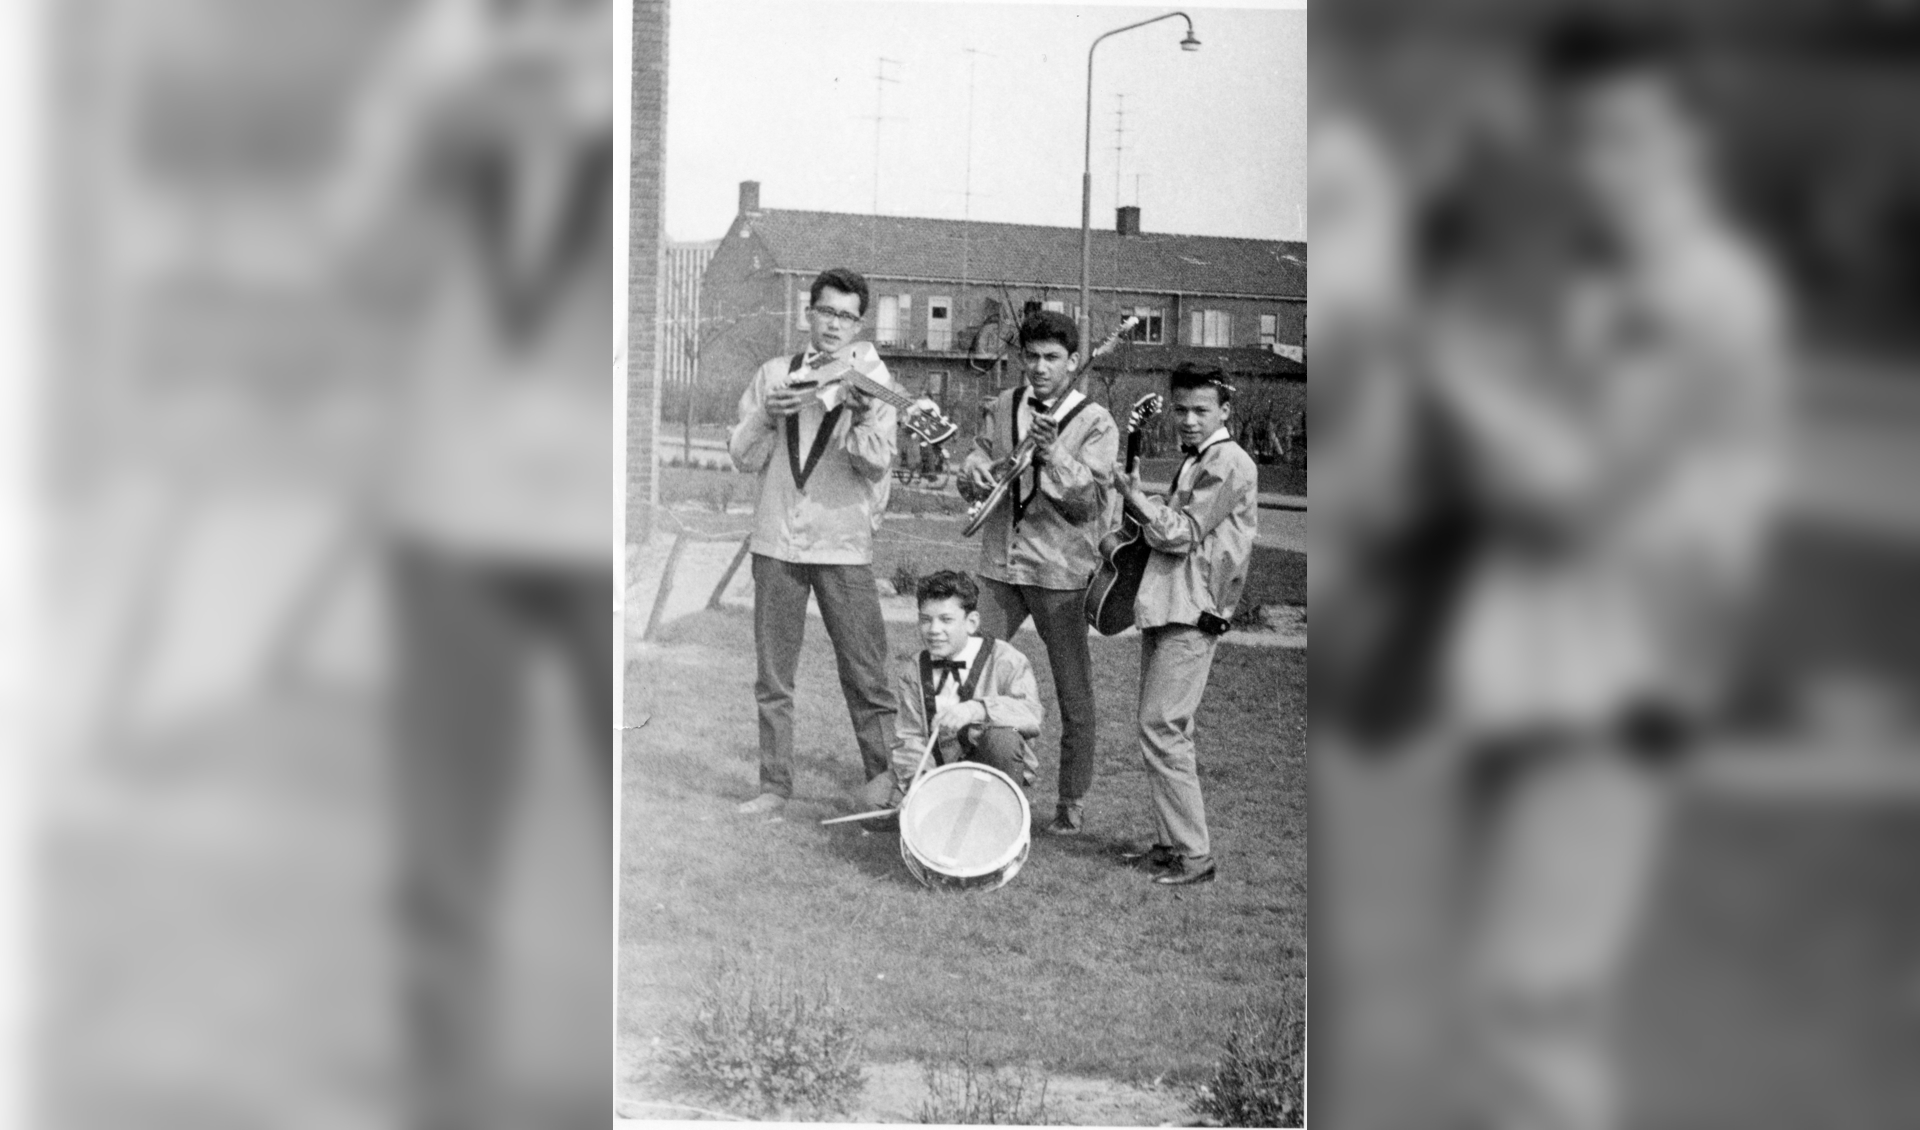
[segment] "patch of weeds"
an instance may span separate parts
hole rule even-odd
[[[665,1058],[677,1083],[732,1108],[760,1115],[845,1112],[865,1085],[860,1042],[854,1016],[828,984],[808,984],[783,971],[750,970],[729,955],[721,958],[701,989],[690,1018],[683,1022]]]
[[[705,496],[707,505],[717,513],[723,514],[727,513],[733,498],[733,484],[728,478],[709,484]]]
[[[1231,621],[1231,626],[1235,629],[1245,631],[1263,631],[1271,629],[1274,625],[1270,614],[1266,606],[1259,604],[1250,604],[1236,612]]]
[[[977,1052],[971,1032],[964,1034],[959,1059],[949,1064],[922,1063],[928,1096],[915,1114],[915,1121],[925,1124],[972,1124],[1043,1125],[1046,1121],[1047,1077],[1027,1064],[1014,1067],[993,1064]]]
[[[1194,1109],[1213,1125],[1245,1127],[1300,1127],[1303,1123],[1305,1017],[1298,992],[1267,1013],[1245,1008],[1236,1014],[1226,1038],[1224,1053],[1194,1103]]]
[[[920,571],[922,565],[916,560],[904,560],[896,564],[890,579],[896,594],[910,597],[914,594],[923,575]]]

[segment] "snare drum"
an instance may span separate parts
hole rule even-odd
[[[961,761],[935,768],[918,778],[899,811],[901,856],[912,875],[929,888],[958,890],[999,888],[1014,877],[1027,859],[1030,845],[1030,809],[1023,791],[1009,776],[985,764]]]

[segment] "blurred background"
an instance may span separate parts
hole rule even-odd
[[[612,5],[600,0],[84,0],[41,7],[45,165],[14,173],[43,177],[39,291],[48,366],[35,388],[38,634],[29,672],[35,730],[30,1125],[93,1127],[607,1125],[609,1114],[614,331]]]
[[[1920,1117],[1920,923],[1911,894],[1920,878],[1920,634],[1920,345],[1911,314],[1920,295],[1920,150],[1907,120],[1920,88],[1920,8],[1862,0],[1605,4],[1335,1],[1315,9],[1311,228],[1318,266],[1308,324],[1315,349],[1314,654],[1314,1115],[1330,1126],[1898,1126]]]

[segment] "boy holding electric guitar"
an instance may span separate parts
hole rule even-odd
[[[985,410],[975,446],[962,465],[958,483],[961,495],[977,505],[967,533],[982,529],[979,608],[982,632],[1008,641],[1030,616],[1046,649],[1061,716],[1062,729],[1056,815],[1044,830],[1059,836],[1082,831],[1084,802],[1093,780],[1096,734],[1087,623],[1082,609],[1085,590],[1100,561],[1099,544],[1108,527],[1109,487],[1118,452],[1118,431],[1106,409],[1073,387],[1083,367],[1078,327],[1064,314],[1041,310],[1020,325],[1018,338],[1026,382],[994,398]],[[1111,348],[1125,327],[1084,360]]]
[[[819,274],[810,287],[809,346],[801,354],[771,359],[758,370],[741,399],[728,447],[737,469],[760,474],[751,546],[761,767],[760,795],[737,808],[744,815],[767,815],[780,809],[793,792],[793,692],[811,593],[834,645],[840,682],[861,754],[870,799],[884,799],[891,786],[891,753],[895,737],[895,704],[888,678],[886,632],[871,567],[872,539],[887,504],[899,421],[936,444],[954,432],[930,402],[914,402],[899,391],[870,343],[856,341],[870,296],[866,280],[852,270],[834,269]]]
[[[1206,686],[1217,638],[1227,631],[1247,578],[1257,526],[1257,471],[1252,458],[1229,437],[1228,421],[1233,390],[1219,370],[1183,365],[1171,377],[1170,409],[1185,456],[1175,473],[1165,502],[1147,495],[1129,471],[1115,471],[1114,482],[1151,552],[1135,599],[1135,620],[1141,632],[1141,678],[1138,713],[1141,752],[1149,773],[1156,834],[1153,844],[1123,853],[1123,860],[1155,871],[1156,884],[1181,885],[1211,881],[1216,874],[1197,771],[1193,739],[1194,719]]]

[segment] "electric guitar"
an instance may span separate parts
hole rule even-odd
[[[995,466],[995,481],[986,494],[969,508],[967,522],[962,531],[963,536],[972,536],[983,526],[990,515],[1008,496],[1021,475],[1031,468],[1036,446],[1031,432],[1007,458]],[[1074,371],[1075,381],[1098,358],[1114,349],[1126,334],[1139,324],[1138,316],[1129,316],[1091,351]]]
[[[1089,625],[1103,635],[1111,636],[1133,625],[1135,620],[1135,600],[1152,551],[1131,508],[1123,506],[1121,524],[1118,530],[1104,538],[1100,547],[1102,561],[1083,598],[1083,610]],[[1128,414],[1125,472],[1131,476],[1136,470],[1144,425],[1163,410],[1164,402],[1159,393],[1149,393],[1135,402]]]
[[[879,366],[878,354],[869,342],[854,342],[841,354],[823,354],[810,362],[807,369],[784,386],[799,391],[812,391],[817,398],[836,386],[844,385],[894,406],[900,412],[899,421],[927,445],[941,446],[957,433],[957,426],[929,400],[916,401],[872,376]]]

